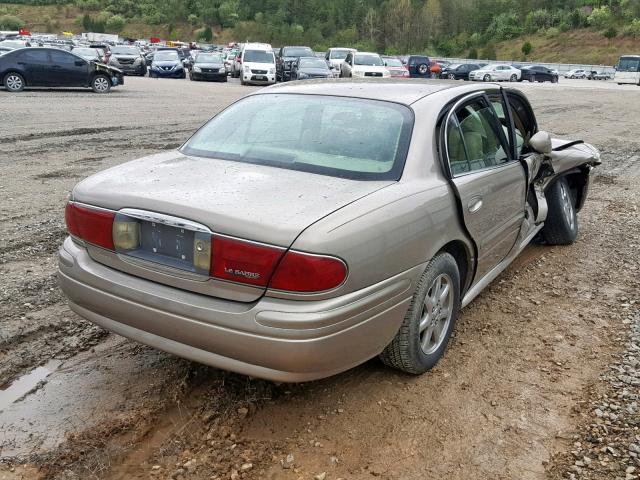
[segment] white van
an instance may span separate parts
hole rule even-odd
[[[268,85],[276,83],[276,73],[275,56],[271,45],[259,43],[246,43],[240,55],[239,61],[241,68],[240,73],[241,85],[252,84],[263,84]]]
[[[623,84],[629,84],[640,85],[640,55],[625,55],[620,57],[616,70],[614,81],[620,85]]]

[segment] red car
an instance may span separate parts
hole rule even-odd
[[[391,73],[391,77],[398,78],[409,78],[409,72],[406,66],[402,62],[401,60],[396,57],[388,56],[383,56],[382,59],[386,68]]]

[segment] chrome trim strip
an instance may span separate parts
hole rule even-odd
[[[180,228],[203,233],[211,234],[213,233],[209,228],[202,224],[188,220],[182,218],[164,214],[142,210],[129,208],[123,208],[116,213],[150,222],[163,224],[173,227]]]

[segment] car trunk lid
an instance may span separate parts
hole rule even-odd
[[[359,181],[246,163],[188,156],[174,151],[147,157],[118,166],[92,176],[78,184],[73,191],[73,201],[112,210],[134,209],[178,218],[204,225],[214,233],[272,245],[287,249],[300,233],[313,223],[343,207],[394,182],[391,181]],[[266,288],[253,286],[233,287],[226,288],[224,282],[216,281],[208,292],[212,295],[236,300],[251,301],[260,297]],[[113,255],[113,262],[109,262],[110,255],[99,255],[99,261],[118,268],[123,256]],[[146,276],[138,264],[135,275]],[[159,282],[157,271],[147,276]],[[184,288],[184,278],[179,283]],[[200,284],[196,290],[203,292]]]

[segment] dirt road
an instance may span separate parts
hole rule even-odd
[[[640,323],[640,89],[597,82],[569,81],[559,84],[518,85],[528,93],[542,128],[569,138],[583,138],[601,148],[603,160],[584,210],[579,215],[581,234],[576,244],[565,248],[533,245],[477,299],[463,311],[448,352],[434,371],[417,379],[392,371],[376,360],[333,378],[299,385],[278,385],[200,366],[111,335],[83,321],[68,309],[55,282],[55,253],[65,234],[62,211],[68,193],[76,181],[94,172],[146,154],[175,147],[209,117],[251,89],[232,82],[220,85],[182,81],[127,78],[126,86],[104,96],[75,91],[32,91],[13,96],[0,91],[0,378],[0,480],[24,478],[345,479],[465,479],[636,478],[636,456],[624,453],[634,440],[638,386],[633,337],[628,337]],[[630,412],[620,427],[607,411],[617,387],[605,374],[618,364],[631,379],[615,405]],[[618,437],[609,441],[603,432],[596,435],[594,454],[582,452],[594,427]]]

